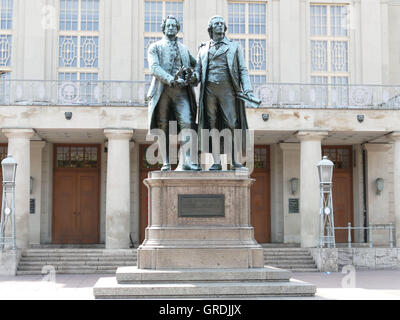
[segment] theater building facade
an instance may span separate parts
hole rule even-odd
[[[319,183],[316,165],[325,154],[333,163],[333,202],[335,227],[393,224],[395,245],[400,246],[400,42],[398,35],[400,24],[400,0],[328,0],[322,1],[300,0],[238,1],[232,0],[0,0],[0,158],[10,154],[17,160],[16,197],[17,247],[22,248],[46,244],[104,244],[106,248],[128,248],[143,242],[147,219],[148,195],[143,181],[150,171],[160,168],[146,160],[146,148],[154,142],[146,139],[148,122],[145,96],[151,78],[146,52],[149,45],[163,36],[160,25],[163,18],[172,13],[181,21],[180,39],[196,57],[199,45],[208,39],[207,27],[209,17],[218,14],[226,18],[228,39],[241,42],[255,94],[263,101],[259,108],[247,108],[248,123],[254,134],[254,169],[250,174],[255,180],[251,190],[251,220],[258,243],[297,244],[303,247],[316,247],[318,239]],[[352,230],[352,243],[369,243],[369,234],[363,230]],[[388,232],[374,231],[373,242],[377,245],[389,245]],[[347,243],[347,230],[336,230],[336,243]],[[377,178],[383,179],[383,190],[377,191]]]

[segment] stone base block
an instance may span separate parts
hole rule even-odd
[[[247,281],[288,281],[291,276],[291,272],[287,270],[271,267],[267,267],[248,269],[238,269],[234,268],[230,269],[177,269],[155,270],[144,270],[137,267],[119,267],[116,272],[116,278],[118,283],[141,283],[152,282],[171,283],[179,281],[222,281],[236,281],[240,280]]]
[[[182,268],[258,268],[264,266],[264,261],[263,250],[261,247],[257,248],[235,247],[229,248],[195,248],[187,247],[157,248],[142,248],[138,248],[138,267],[142,269],[159,269]]]
[[[18,263],[20,258],[21,253],[20,250],[0,250],[0,275],[16,275]]]
[[[316,286],[297,280],[290,280],[290,271],[270,267],[247,269],[204,269],[188,270],[184,269],[164,270],[144,270],[133,267],[118,268],[116,278],[100,278],[93,288],[95,298],[100,299],[112,298],[119,299],[147,299],[151,298],[164,299],[218,298],[218,299],[267,297],[282,296],[290,297],[303,296],[315,296]]]

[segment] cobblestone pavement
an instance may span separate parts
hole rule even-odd
[[[352,300],[400,300],[400,271],[356,271],[352,276],[354,281],[346,281],[350,275],[339,273],[293,273],[292,278],[312,283],[317,286],[317,293],[315,299]],[[65,275],[61,274],[55,276],[55,281],[45,281],[49,278],[41,275],[7,276],[0,276],[0,300],[20,299],[29,300],[33,299],[38,300],[89,300],[94,299],[93,294],[93,286],[100,277],[113,277],[113,275]]]

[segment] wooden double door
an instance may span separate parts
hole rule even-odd
[[[254,149],[254,169],[250,177],[256,180],[251,187],[251,224],[254,228],[254,235],[257,242],[262,243],[266,243],[271,242],[271,229],[270,206],[270,148],[266,145],[256,145]]]
[[[334,163],[334,167],[332,181],[332,194],[334,218],[334,227],[347,227],[348,222],[354,227],[353,220],[353,167],[352,146],[322,146],[322,154]],[[347,242],[348,237],[347,230],[335,230],[335,241],[338,243]],[[352,239],[354,239],[354,232],[352,232]]]
[[[52,241],[56,244],[92,244],[99,243],[100,201],[100,187],[99,183],[100,173],[99,146],[93,145],[55,145],[55,162],[53,178],[53,206]]]
[[[254,170],[251,176],[252,178],[257,179],[251,188],[251,223],[254,228],[255,238],[258,242],[263,243],[270,242],[271,229],[270,218],[270,165],[269,146],[263,145],[255,146],[254,157]],[[143,180],[147,178],[149,172],[151,171],[160,169],[160,165],[149,165],[146,160],[145,156],[147,145],[142,145],[140,149],[140,180],[139,195],[140,199],[139,230],[139,242],[142,243],[145,237],[145,230],[148,224],[148,208],[149,202],[147,188],[143,183]]]

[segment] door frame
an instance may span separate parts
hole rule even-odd
[[[266,214],[267,216],[267,224],[269,224],[263,227],[267,229],[269,228],[269,230],[266,230],[268,235],[268,237],[267,242],[260,242],[263,243],[271,243],[272,234],[271,217],[271,150],[270,145],[254,145],[254,151],[257,147],[257,149],[265,149],[266,151],[266,168],[264,168],[258,169],[254,167],[252,175],[253,173],[262,172],[266,172],[267,175],[266,184],[267,182],[265,194],[266,196],[265,202],[266,200],[267,206],[266,204],[267,210]],[[250,202],[251,200],[251,193],[250,195]],[[250,210],[251,208],[251,202],[250,204]],[[251,218],[250,216],[250,220],[251,222]],[[254,228],[253,224],[252,227]]]
[[[353,169],[354,165],[353,160],[354,162],[353,155],[353,146],[351,145],[323,145],[321,146],[322,156],[323,154],[323,149],[348,149],[349,151],[349,157],[350,165],[349,169],[344,169],[336,168],[334,167],[333,171],[332,180],[335,173],[335,172],[344,173],[348,173],[350,177],[350,183],[351,181],[350,190],[350,215],[349,219],[351,223],[352,226],[354,226],[354,180],[353,182],[354,171]],[[351,230],[351,236],[354,241],[354,230]],[[336,230],[335,233],[338,231],[341,232],[348,232],[345,230]],[[338,243],[343,243],[347,242],[347,240],[344,242],[340,242]],[[333,227],[337,227],[336,223]],[[335,213],[335,208],[333,208],[333,209]],[[347,227],[347,225],[346,225],[342,227]]]
[[[52,176],[53,180],[52,187],[52,217],[51,222],[52,226],[51,231],[51,240],[54,244],[54,229],[55,231],[54,221],[55,211],[54,213],[55,194],[54,190],[55,186],[54,180],[55,172],[64,172],[75,171],[79,170],[81,172],[97,172],[98,178],[98,186],[97,190],[98,198],[98,216],[96,229],[97,233],[97,243],[100,243],[100,232],[101,210],[101,144],[95,144],[73,143],[54,143],[53,148],[53,169]],[[72,146],[88,147],[97,147],[97,168],[57,168],[56,164],[57,158],[57,147],[59,147],[65,146],[74,147]]]

